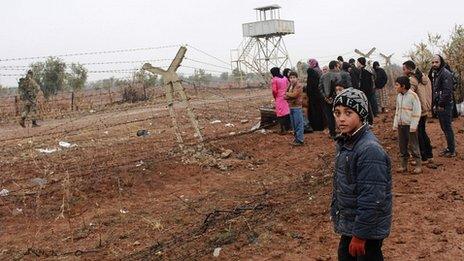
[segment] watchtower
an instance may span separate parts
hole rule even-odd
[[[248,23],[242,24],[243,36],[244,38],[238,49],[231,50],[231,54],[232,70],[236,70],[239,72],[253,72],[260,76],[262,81],[268,81],[266,76],[272,67],[290,67],[291,64],[288,53],[283,40],[283,36],[290,34],[294,34],[294,21],[280,19],[280,11],[281,7],[278,5],[270,5],[262,7],[255,8],[257,21]]]

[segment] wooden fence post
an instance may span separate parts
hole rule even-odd
[[[142,83],[143,90],[144,96],[143,100],[144,98],[144,101],[147,100],[146,85],[145,83]]]
[[[74,109],[74,99],[75,95],[74,97],[74,91],[72,91],[71,94],[71,111],[75,110]]]
[[[18,116],[19,116],[19,105],[18,96],[14,96],[14,101],[15,105],[14,103],[15,109],[15,115]]]

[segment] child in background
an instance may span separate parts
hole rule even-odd
[[[335,85],[335,91],[336,95],[339,95],[344,89],[345,91],[345,87],[343,83],[341,82],[343,81],[337,81]],[[338,127],[337,125],[336,130],[336,138],[341,133],[339,128]]]
[[[288,101],[290,108],[290,117],[292,125],[294,132],[294,140],[292,144],[294,146],[299,146],[303,145],[304,141],[304,123],[302,107],[302,95],[303,89],[298,79],[298,74],[292,70],[288,75],[290,82],[286,94],[286,100]]]
[[[339,82],[336,83],[335,88],[336,95],[339,95],[344,89],[345,91],[345,87],[343,83],[339,81]]]
[[[403,70],[404,76],[409,77],[411,85],[411,90],[415,92],[420,100],[421,106],[421,117],[418,124],[418,129],[417,131],[422,160],[423,165],[425,163],[432,167],[436,166],[433,162],[433,150],[430,139],[426,131],[427,118],[431,111],[432,107],[432,85],[430,80],[427,75],[421,72],[419,68],[417,68],[414,62],[410,60],[403,63]]]
[[[289,79],[289,74],[291,71],[291,69],[287,68],[286,68],[282,71],[282,75],[285,76],[283,77],[287,79],[288,83],[290,82]]]
[[[398,94],[396,101],[396,110],[394,120],[393,128],[398,131],[398,135],[401,163],[401,164],[397,171],[399,173],[406,173],[409,155],[408,146],[410,149],[413,157],[416,163],[413,173],[418,174],[422,172],[421,163],[421,157],[417,132],[417,128],[421,114],[421,106],[419,98],[410,88],[411,86],[409,78],[405,76],[401,76],[396,79],[395,88]]]
[[[337,137],[337,152],[336,156],[331,209],[331,216],[335,232],[341,235],[338,251],[338,260],[368,260],[372,261],[383,260],[382,245],[384,240],[390,233],[392,214],[392,188],[390,159],[365,121],[368,115],[368,100],[362,91],[352,88],[348,88],[335,97],[333,111],[337,125],[342,134]]]

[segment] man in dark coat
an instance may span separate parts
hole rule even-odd
[[[321,76],[319,84],[319,90],[322,96],[323,100],[323,109],[328,126],[331,139],[336,137],[336,131],[335,120],[333,115],[332,108],[333,101],[336,95],[335,88],[336,83],[340,82],[341,80],[340,72],[338,70],[338,61],[331,61],[329,64],[329,71]]]
[[[349,63],[345,62],[343,62],[341,68],[340,74],[341,78],[341,82],[345,88],[349,88],[353,87],[352,82],[351,76],[349,72],[350,68],[350,67]]]
[[[447,157],[456,157],[455,144],[455,139],[452,124],[453,98],[454,79],[452,74],[449,70],[445,68],[445,62],[442,56],[438,55],[435,55],[432,61],[432,68],[429,73],[432,84],[433,99],[432,100],[433,109],[436,113],[440,122],[440,126],[445,135],[447,143],[447,148],[442,151],[441,155]]]
[[[379,106],[380,112],[384,112],[386,109],[388,104],[387,103],[388,99],[386,90],[385,85],[387,84],[388,80],[387,74],[383,68],[381,68],[379,62],[375,61],[373,64],[373,66],[375,73],[375,90],[377,101]]]
[[[349,65],[350,65],[349,71],[352,83],[352,87],[358,89],[359,89],[359,84],[360,70],[356,67],[355,62],[355,61],[352,57],[349,61]]]
[[[319,91],[319,84],[321,73],[318,63],[315,59],[310,59],[308,63],[309,68],[307,70],[307,88],[306,88],[308,99],[308,119],[314,131],[323,131],[326,126],[324,119],[323,111],[322,106],[323,99]]]
[[[374,77],[373,72],[368,71],[366,68],[366,60],[363,56],[357,59],[357,66],[360,71],[359,89],[364,92],[368,100],[369,104],[369,115],[368,120],[370,125],[373,125],[373,117],[376,117],[378,113],[377,100],[376,102],[374,87]]]

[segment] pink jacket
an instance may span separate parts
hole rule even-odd
[[[288,81],[286,77],[281,78],[277,77],[273,77],[271,83],[273,96],[275,100],[275,110],[277,117],[280,117],[288,115],[290,113],[290,109],[287,100],[285,100],[286,93],[288,84]]]

